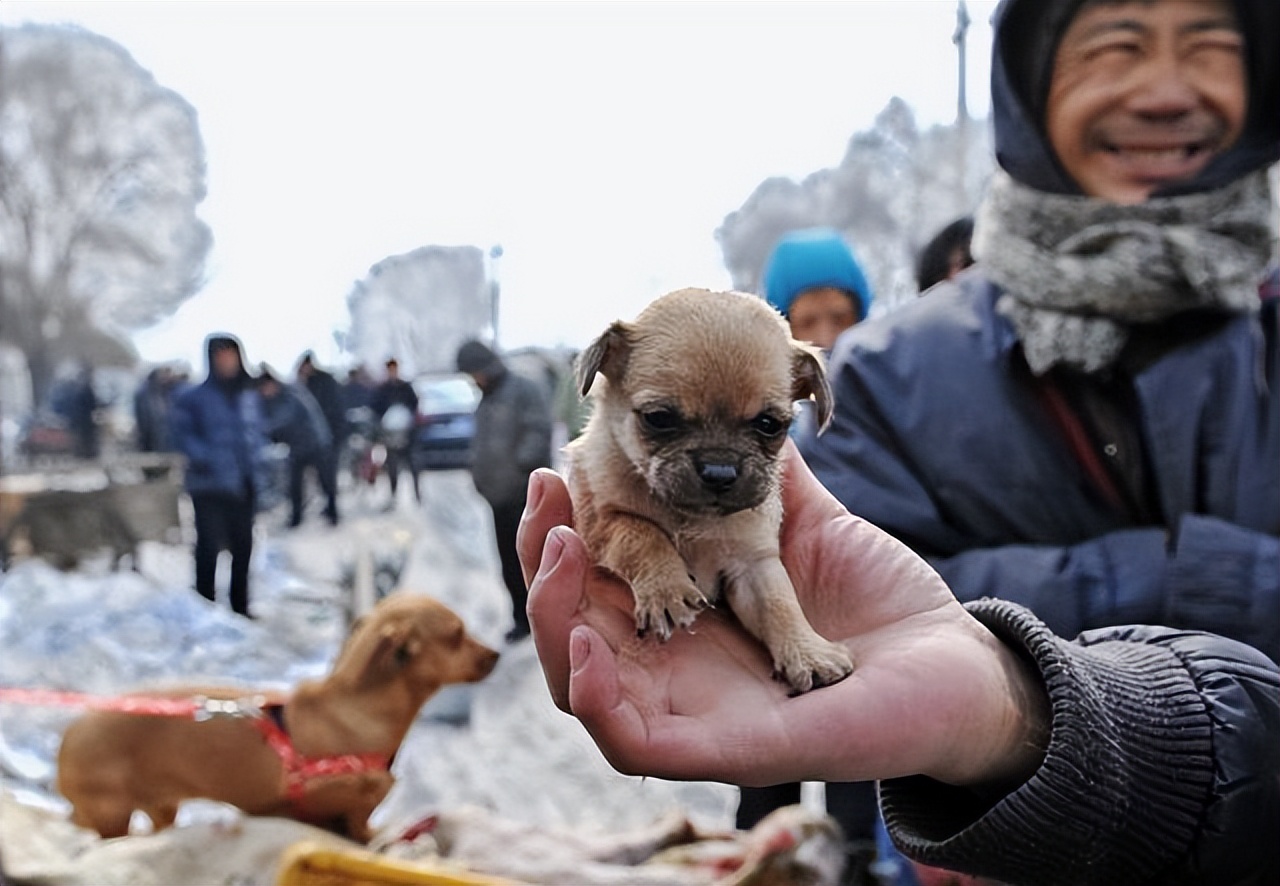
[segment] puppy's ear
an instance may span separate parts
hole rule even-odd
[[[792,395],[795,400],[802,400],[812,398],[816,404],[819,431],[824,430],[830,421],[833,410],[833,397],[823,358],[818,350],[797,342],[793,347],[793,382]]]
[[[625,370],[631,347],[631,327],[626,323],[619,321],[612,324],[608,329],[580,354],[576,369],[576,381],[580,395],[584,396],[590,391],[597,373],[604,374],[606,378],[613,380],[620,378]]]

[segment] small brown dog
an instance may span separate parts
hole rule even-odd
[[[797,693],[841,680],[854,669],[848,650],[819,636],[807,622],[779,556],[779,534],[782,516],[779,455],[792,420],[795,400],[813,397],[822,424],[831,416],[830,390],[819,352],[791,338],[785,320],[761,298],[740,293],[685,289],[655,299],[633,323],[616,322],[580,355],[576,379],[583,396],[596,387],[594,410],[584,434],[566,448],[576,527],[600,565],[629,582],[635,597],[637,630],[668,639],[675,627],[689,628],[699,611],[723,594],[741,623],[769,649],[777,675]]]
[[[73,722],[65,731],[58,757],[57,789],[73,804],[72,822],[108,837],[127,835],[134,810],[146,812],[156,830],[172,825],[181,800],[204,798],[230,803],[251,814],[285,816],[323,826],[365,843],[371,836],[368,819],[395,781],[387,766],[426,700],[444,685],[480,681],[492,671],[500,654],[473,639],[455,612],[426,595],[401,592],[386,597],[355,624],[326,679],[301,683],[291,695],[262,699],[279,705],[272,716],[215,716],[205,719],[145,715],[115,711],[92,711]],[[250,689],[190,687],[148,694],[156,698],[242,699],[255,694]],[[383,765],[355,765],[373,760]]]

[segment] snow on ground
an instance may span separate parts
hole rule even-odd
[[[620,776],[605,762],[579,723],[552,706],[530,641],[502,646],[511,615],[493,547],[488,509],[474,492],[466,471],[423,473],[423,504],[415,503],[405,482],[392,510],[386,487],[343,490],[343,524],[332,529],[315,514],[297,530],[285,530],[280,511],[260,517],[251,583],[252,622],[230,613],[225,600],[213,605],[191,590],[191,553],[188,545],[143,545],[139,573],[110,571],[104,562],[88,562],[74,573],[61,573],[37,561],[20,562],[0,578],[0,685],[109,694],[141,686],[178,682],[218,682],[279,689],[325,673],[346,631],[350,594],[343,583],[363,550],[378,564],[405,557],[400,586],[436,596],[460,614],[478,639],[504,651],[495,673],[476,686],[448,688],[426,705],[395,761],[397,783],[373,820],[389,834],[433,811],[476,804],[514,821],[603,833],[646,825],[676,807],[707,828],[731,827],[737,790],[718,784],[669,782]],[[56,827],[67,806],[53,790],[54,762],[62,730],[76,714],[72,709],[0,704],[0,777],[11,798],[40,811]],[[213,804],[192,803],[179,816],[179,825],[193,827],[229,813]],[[5,840],[37,840],[35,833],[17,838],[0,818],[0,858],[14,850]],[[45,841],[72,852],[65,838]]]

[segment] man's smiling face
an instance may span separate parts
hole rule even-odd
[[[1065,170],[1086,194],[1124,204],[1138,203],[1166,184],[1195,177],[1213,157],[1233,144],[1243,131],[1248,101],[1245,81],[1244,44],[1230,0],[1134,0],[1111,2],[1086,3],[1065,32],[1056,52],[1047,105],[1046,122],[1049,139]]]

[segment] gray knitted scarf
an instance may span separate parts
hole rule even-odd
[[[1094,373],[1111,365],[1122,352],[1132,326],[1157,322],[1196,308],[1239,314],[1258,309],[1258,287],[1272,254],[1275,225],[1267,173],[1261,170],[1215,191],[1149,200],[1141,204],[1124,206],[1085,197],[1048,194],[1022,185],[998,171],[976,218],[972,252],[1003,292],[996,309],[1012,321],[1032,371],[1039,375],[1060,364]]]

